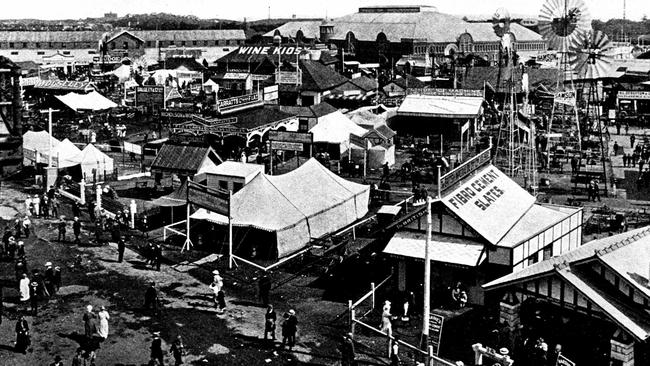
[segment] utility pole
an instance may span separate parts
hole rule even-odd
[[[53,113],[60,112],[60,110],[55,110],[51,108],[47,109],[49,110],[41,110],[40,113],[47,113],[48,115],[48,131],[50,135],[48,142],[48,167],[51,168],[52,166],[52,147],[53,129],[52,125],[53,121]]]
[[[430,247],[432,226],[431,203],[431,197],[427,195],[426,199],[427,225],[425,246],[424,271],[424,286],[423,313],[422,324],[421,347],[423,349],[427,349],[428,345],[430,308],[431,266],[430,259]]]

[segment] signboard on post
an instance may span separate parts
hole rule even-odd
[[[438,355],[440,346],[442,330],[444,321],[444,317],[437,314],[431,313],[429,317],[429,329],[428,340],[429,344],[434,348],[435,355]]]
[[[269,133],[269,140],[274,141],[292,142],[296,143],[309,144],[313,144],[313,137],[312,133],[294,132],[286,131],[282,131],[271,130]]]
[[[618,100],[619,99],[641,100],[650,100],[650,91],[619,91],[617,95]]]
[[[576,92],[573,90],[569,90],[571,91],[557,92],[555,93],[554,98],[554,102],[558,104],[561,104],[571,106],[575,106],[576,104]]]
[[[279,150],[294,151],[303,152],[304,150],[304,144],[300,143],[292,142],[276,141],[272,141],[271,139],[271,148],[275,150]]]
[[[164,86],[140,86],[136,88],[136,106],[145,105],[157,106],[161,108],[164,106]]]
[[[224,215],[228,217],[230,216],[229,192],[222,189],[209,187],[194,182],[188,179],[187,194],[187,200],[188,204],[193,204],[206,209],[210,211]]]

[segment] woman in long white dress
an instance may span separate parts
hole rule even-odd
[[[109,314],[106,310],[104,306],[102,306],[100,311],[98,314],[99,322],[98,335],[105,340],[107,338],[109,330],[108,320],[110,319],[110,315]]]
[[[19,281],[20,301],[25,302],[23,301],[28,301],[30,298],[30,281],[26,274],[24,273],[23,272],[21,280]]]

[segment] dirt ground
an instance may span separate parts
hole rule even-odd
[[[96,365],[145,365],[149,360],[149,349],[152,331],[161,331],[165,351],[177,335],[182,335],[188,353],[184,363],[192,365],[330,365],[338,363],[338,330],[326,324],[345,309],[345,304],[322,300],[323,290],[309,285],[316,279],[308,275],[300,276],[270,293],[279,317],[290,308],[295,309],[299,320],[298,344],[291,352],[279,349],[277,344],[262,341],[264,308],[257,301],[257,282],[235,271],[224,273],[227,308],[224,314],[218,314],[213,306],[207,284],[211,277],[211,267],[180,267],[165,262],[160,272],[150,269],[138,253],[132,250],[141,238],[134,239],[125,253],[124,262],[118,264],[116,244],[101,246],[86,245],[92,240],[84,235],[81,245],[57,242],[54,221],[36,218],[31,238],[25,240],[28,271],[37,268],[44,270],[44,263],[50,261],[62,268],[62,287],[59,293],[48,300],[40,300],[38,317],[28,314],[28,304],[20,304],[14,273],[14,263],[10,261],[0,263],[1,282],[4,289],[5,310],[0,330],[0,365],[47,365],[59,354],[68,365],[82,338],[83,330],[82,314],[86,305],[105,306],[111,315],[109,336],[98,351]],[[32,346],[26,355],[13,352],[15,337],[13,329],[18,314],[26,314],[32,336]],[[0,204],[3,209],[2,216],[9,217],[22,212],[24,194],[3,182]],[[154,280],[162,298],[163,309],[158,316],[142,310],[144,291],[149,281]],[[76,255],[82,255],[84,268],[70,268]],[[167,248],[166,257],[176,257],[175,248]],[[173,364],[172,355],[166,354],[166,364]],[[0,228],[4,228],[5,221],[0,221]],[[63,215],[71,216],[65,209]]]

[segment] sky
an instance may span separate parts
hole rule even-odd
[[[245,17],[249,20],[267,18],[270,10],[271,17],[290,17],[294,14],[298,17],[335,17],[356,12],[359,6],[378,5],[403,5],[420,4],[436,6],[439,12],[462,15],[491,14],[499,7],[504,7],[514,14],[527,14],[536,18],[544,1],[540,0],[330,0],[326,1],[302,0],[241,0],[234,2],[226,0],[28,0],[16,1],[4,0],[0,19],[17,19],[26,18],[49,19],[71,19],[91,17],[100,17],[107,12],[114,12],[121,16],[128,14],[163,12],[185,15],[195,15],[201,18],[221,18],[241,20]],[[614,17],[623,18],[623,3],[627,4],[627,19],[638,20],[645,15],[650,15],[650,6],[647,0],[584,0],[593,18],[606,20]]]

